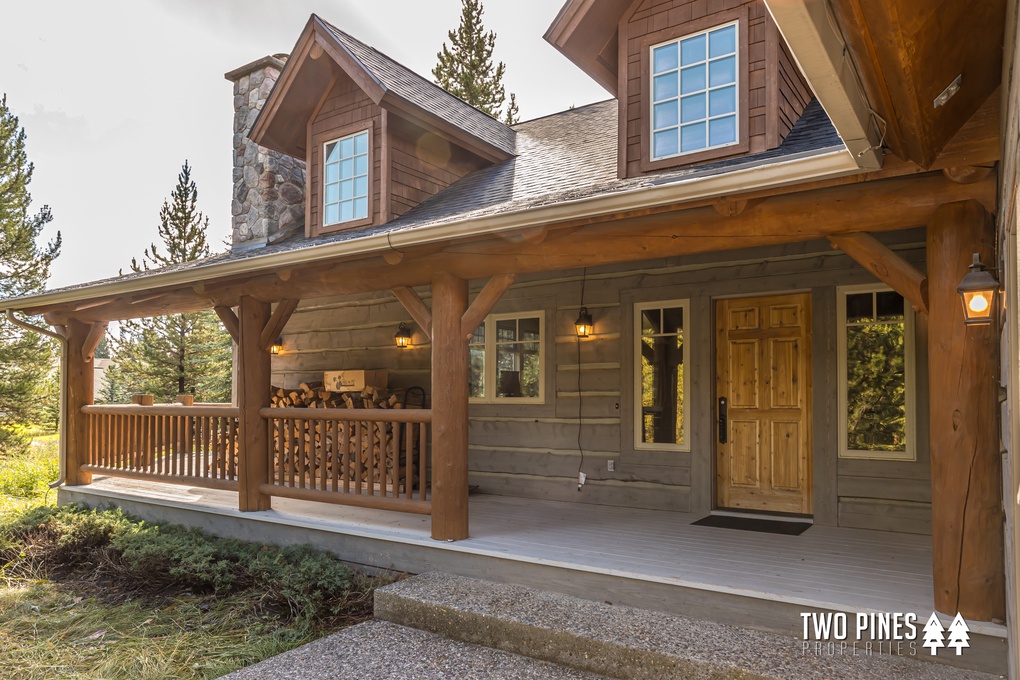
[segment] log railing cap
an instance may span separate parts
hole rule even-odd
[[[82,407],[82,412],[88,414],[133,415],[168,416],[201,417],[237,417],[240,412],[238,408],[229,405],[225,406],[199,406],[165,405],[142,406],[134,405],[87,405]]]
[[[432,423],[432,409],[359,409],[337,408],[290,408],[266,407],[259,411],[260,415],[266,419],[326,420],[347,421],[360,421],[406,423]]]

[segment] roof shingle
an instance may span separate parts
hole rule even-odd
[[[468,104],[447,91],[320,18],[319,20],[337,40],[365,69],[381,86],[408,101],[435,115],[494,147],[510,155],[515,153],[515,131],[498,120]]]

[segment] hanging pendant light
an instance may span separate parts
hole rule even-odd
[[[593,318],[586,308],[587,307],[582,307],[575,323],[576,333],[579,338],[587,338],[593,331]]]

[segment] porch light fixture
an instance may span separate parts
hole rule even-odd
[[[399,348],[409,348],[412,335],[409,326],[403,322],[399,324],[398,330],[394,336],[395,345]]]
[[[983,325],[991,323],[993,313],[999,287],[999,283],[991,274],[986,271],[978,253],[973,253],[973,262],[969,267],[970,271],[964,277],[957,290],[961,296],[964,305],[965,321],[966,325]]]
[[[587,338],[593,331],[593,318],[586,308],[587,307],[581,307],[579,315],[575,322],[575,326],[577,337],[582,338]]]
[[[270,347],[270,353],[273,355],[278,355],[282,350],[283,346],[283,342],[282,337],[278,337]]]

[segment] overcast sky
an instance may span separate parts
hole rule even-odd
[[[31,189],[34,209],[48,203],[55,217],[45,236],[63,233],[63,252],[54,265],[49,288],[114,276],[156,238],[159,209],[172,190],[182,163],[189,159],[199,191],[199,207],[210,219],[210,241],[216,251],[225,249],[230,230],[232,89],[222,74],[267,54],[290,51],[312,11],[428,78],[447,31],[458,24],[461,0],[377,0],[369,4],[343,0],[152,0],[39,1],[10,3],[4,7],[4,24],[0,32],[0,91],[28,134],[28,157],[36,165]],[[562,4],[561,0],[487,0],[484,25],[497,33],[496,58],[506,63],[505,86],[517,95],[522,121],[606,98],[608,94],[541,39]]]

